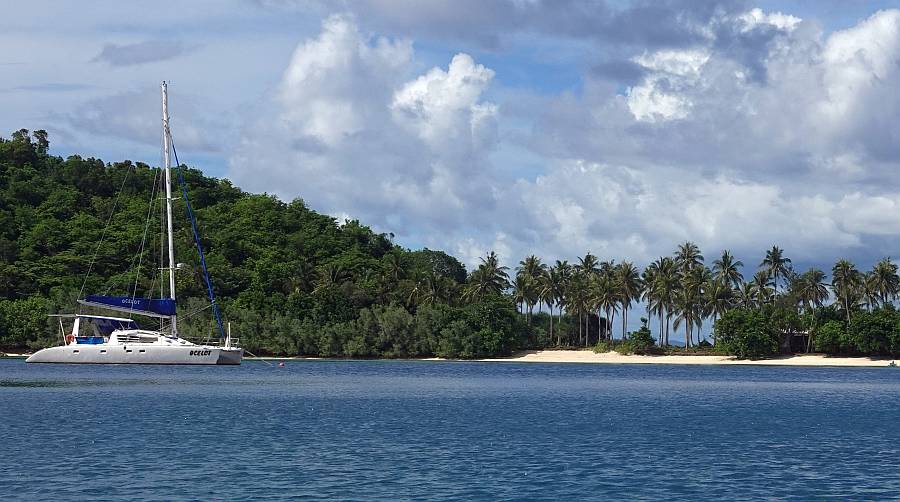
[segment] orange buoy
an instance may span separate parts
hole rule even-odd
[[[66,345],[71,344],[75,342],[75,338],[74,334],[67,334],[65,337]]]

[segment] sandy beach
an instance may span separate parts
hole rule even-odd
[[[482,361],[497,362],[573,363],[624,364],[682,364],[705,365],[769,365],[792,366],[829,366],[852,367],[885,367],[890,365],[892,359],[876,359],[864,357],[830,357],[817,354],[789,356],[757,360],[739,360],[728,356],[700,355],[669,355],[655,356],[623,355],[613,352],[598,354],[590,350],[539,350],[522,352],[506,358],[483,359]]]

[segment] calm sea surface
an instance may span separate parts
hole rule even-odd
[[[106,499],[184,500],[297,498],[354,500],[539,499],[838,499],[900,498],[900,368],[871,369],[525,364],[501,363],[298,361],[279,368],[252,361],[238,367],[176,367],[27,365],[21,360],[0,360],[0,494],[3,499]]]

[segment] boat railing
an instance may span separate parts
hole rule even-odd
[[[185,339],[197,345],[203,345],[217,347],[225,347],[225,341],[219,338],[187,338]],[[231,347],[237,348],[240,347],[240,338],[231,338]]]

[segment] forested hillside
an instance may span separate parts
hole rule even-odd
[[[226,319],[249,350],[269,354],[374,357],[444,356],[467,357],[501,354],[535,342],[501,283],[470,297],[464,305],[457,301],[468,274],[460,261],[438,250],[406,250],[357,221],[340,222],[309,209],[300,198],[286,204],[272,196],[245,193],[225,180],[206,177],[197,169],[184,169],[190,198],[197,216],[209,270]],[[160,221],[158,195],[152,195],[160,170],[128,161],[107,164],[98,159],[74,156],[64,159],[49,154],[47,132],[22,130],[0,141],[0,348],[10,350],[30,349],[57,343],[59,336],[55,320],[48,321],[47,313],[74,311],[77,299],[90,293],[159,296]],[[187,265],[177,273],[181,335],[201,337],[215,332],[198,261],[184,204],[176,201],[176,260]]]
[[[726,249],[708,265],[699,247],[690,241],[679,244],[672,255],[660,257],[642,270],[631,262],[597,258],[589,252],[572,264],[560,259],[549,265],[533,254],[520,260],[514,274],[490,251],[469,274],[456,258],[435,250],[407,250],[356,221],[339,221],[309,209],[300,198],[287,204],[271,196],[245,193],[231,184],[185,167],[183,172],[197,217],[209,269],[225,317],[246,348],[255,353],[336,357],[441,357],[468,358],[507,354],[516,349],[596,345],[598,351],[613,349],[626,353],[685,352],[670,346],[670,333],[681,335],[690,351],[730,353],[739,357],[764,357],[795,350],[858,355],[900,355],[900,314],[894,304],[900,292],[898,266],[886,257],[865,272],[846,259],[836,260],[829,282],[824,271],[814,268],[798,273],[782,249],[773,245],[748,281],[743,274],[744,264]],[[110,164],[91,158],[50,156],[46,132],[21,130],[0,141],[0,350],[27,350],[58,343],[60,330],[47,313],[72,311],[87,293],[160,297],[161,224],[160,169],[128,161]],[[179,334],[191,338],[217,336],[183,199],[177,199],[175,232],[178,268]],[[636,310],[643,315],[641,329],[627,333],[628,319]],[[714,346],[705,338],[712,324]]]

